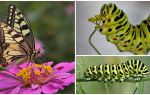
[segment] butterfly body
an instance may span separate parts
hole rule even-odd
[[[9,15],[8,13],[7,24],[0,22],[0,64],[9,64],[15,61],[16,64],[20,64],[26,61],[32,61],[37,57],[40,52],[40,50],[36,50],[35,47],[35,45],[34,38],[28,23],[25,17],[21,12],[21,11],[14,6],[15,5],[10,5],[8,9]]]

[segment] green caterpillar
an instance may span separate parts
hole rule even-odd
[[[150,47],[150,14],[149,17],[145,20],[144,20],[138,25],[132,25],[129,21],[127,16],[125,12],[122,11],[124,10],[119,9],[115,4],[111,3],[109,4],[104,4],[101,9],[100,14],[99,14],[94,17],[89,18],[89,21],[94,23],[95,25],[96,23],[96,30],[100,31],[101,33],[106,35],[108,41],[116,45],[119,50],[119,51],[123,52],[123,51],[127,52],[131,52],[135,54],[146,54],[148,51]]]
[[[95,79],[100,82],[102,81],[105,82],[112,81],[110,82],[118,81],[122,82],[126,79],[130,78],[134,78],[133,79],[138,81],[145,77],[149,74],[149,72],[147,68],[147,66],[143,65],[145,64],[140,61],[140,60],[134,59],[136,60],[130,60],[124,63],[120,64],[109,64],[97,65],[99,66],[95,65],[93,66],[88,68],[84,73],[84,78],[82,78],[86,81],[90,81],[89,80]]]

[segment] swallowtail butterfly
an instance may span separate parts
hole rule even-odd
[[[34,38],[28,23],[25,17],[21,11],[13,5],[10,5],[8,9],[8,13],[7,24],[0,22],[0,63],[2,66],[7,65],[14,61],[15,61],[16,64],[19,64],[26,61],[33,61],[37,56],[40,51],[39,50],[35,50],[35,45]]]

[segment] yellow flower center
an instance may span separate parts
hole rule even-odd
[[[32,64],[31,66],[27,66],[27,67],[20,70],[16,75],[18,77],[22,78],[22,79],[24,86],[30,86],[32,84],[41,84],[47,81],[49,76],[50,75],[52,71],[52,67],[44,64]]]

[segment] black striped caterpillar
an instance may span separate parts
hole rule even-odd
[[[100,14],[99,14],[94,17],[89,18],[88,20],[93,23],[96,24],[96,30],[100,31],[103,34],[105,34],[108,41],[116,45],[119,50],[119,51],[124,52],[131,52],[135,54],[147,54],[148,50],[149,52],[150,44],[150,14],[147,19],[143,20],[139,25],[133,25],[129,22],[128,17],[125,12],[122,11],[124,10],[119,9],[115,4],[111,3],[109,4],[104,4],[101,9]]]
[[[125,79],[132,78],[137,81],[138,81],[145,77],[149,74],[149,72],[147,68],[144,63],[139,60],[135,59],[136,60],[128,60],[128,61],[121,64],[109,64],[97,65],[99,66],[95,65],[93,66],[88,68],[84,73],[84,78],[82,78],[86,81],[90,81],[89,80],[95,79],[100,82],[102,81],[105,82],[111,81],[110,82],[118,81],[123,82]]]

